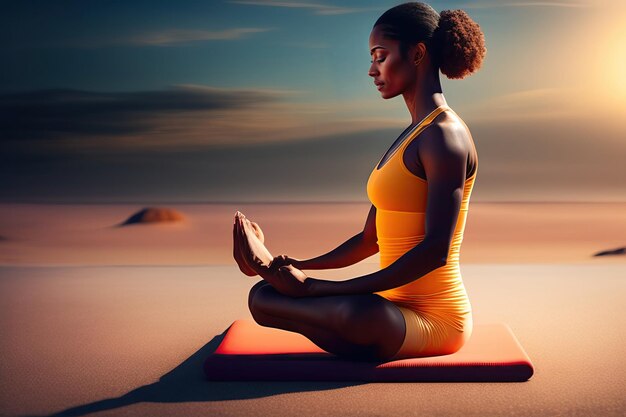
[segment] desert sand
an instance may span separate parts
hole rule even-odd
[[[232,225],[234,213],[239,210],[262,227],[268,248],[275,255],[284,253],[297,258],[306,258],[320,255],[333,249],[362,230],[369,211],[369,204],[362,203],[324,204],[174,204],[157,206],[173,209],[185,216],[184,221],[155,224],[134,224],[121,227],[116,226],[147,205],[74,205],[0,204],[0,237],[0,265],[232,265]],[[477,203],[471,202],[460,257],[461,263],[599,263],[599,259],[591,255],[600,251],[623,247],[626,243],[626,203]],[[626,256],[603,256],[600,262],[625,263]],[[379,265],[379,256],[375,255],[364,261]]]
[[[626,269],[623,265],[512,265],[476,264],[463,267],[463,275],[474,310],[475,323],[502,321],[509,325],[535,365],[535,374],[524,383],[328,383],[204,382],[201,367],[203,359],[216,348],[224,331],[237,318],[251,318],[246,305],[247,292],[257,279],[243,276],[234,266],[114,267],[0,267],[2,355],[0,396],[1,416],[44,415],[66,411],[65,415],[105,415],[164,416],[178,415],[235,416],[369,415],[373,416],[424,415],[581,415],[623,415],[626,405],[623,393],[626,388],[624,348]],[[371,271],[373,265],[363,263],[334,272],[335,276],[348,276]],[[326,270],[315,275],[333,278]]]
[[[360,231],[369,207],[363,204],[277,205],[171,205],[185,216],[185,222],[112,228],[143,206],[37,205],[5,205],[0,205],[0,259],[0,416],[50,415],[161,416],[344,415],[348,416],[477,415],[624,415],[626,382],[624,346],[626,269],[623,256],[590,257],[591,253],[624,245],[624,205],[473,205],[461,254],[461,271],[473,307],[475,323],[507,322],[533,362],[536,373],[524,383],[425,383],[205,382],[201,362],[217,347],[227,327],[238,318],[252,318],[247,308],[247,292],[260,277],[249,278],[239,271],[231,257],[232,216],[237,209],[262,226],[271,251],[299,257],[319,255]],[[343,280],[375,271],[379,262],[376,255],[350,267],[326,271],[306,271],[313,277]]]

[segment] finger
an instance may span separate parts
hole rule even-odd
[[[237,218],[237,233],[240,251],[241,251],[241,255],[245,261],[248,259],[247,244],[248,243],[244,232],[241,223],[241,218]]]
[[[233,228],[233,236],[238,239],[237,240],[238,242],[239,235],[240,237],[239,230],[239,217],[236,215],[234,219]]]
[[[264,242],[264,235],[259,225],[255,222],[250,222],[251,225],[258,239],[262,242]]]
[[[239,219],[237,219],[235,225],[235,233],[236,243],[238,250],[240,259],[245,263],[245,248],[243,245],[243,243],[240,224]]]
[[[256,235],[251,225],[249,220],[246,218],[243,219],[243,223],[245,230],[249,233],[253,233],[251,234]]]
[[[241,241],[243,249],[242,252],[249,266],[259,275],[259,268],[262,264],[262,261],[257,257],[252,249],[248,240],[248,236],[245,230],[245,223],[242,217],[240,220],[240,229]]]
[[[281,266],[288,264],[289,260],[288,256],[284,255],[281,255],[280,259],[281,261]]]
[[[237,258],[239,262],[243,263],[242,248],[241,243],[241,236],[239,232],[239,228],[238,219],[235,219],[235,222],[233,226],[233,238],[234,242],[233,244],[236,257]],[[245,264],[243,264],[243,265],[245,269]]]
[[[258,238],[259,238],[258,234],[252,223],[249,219],[245,219],[244,224],[245,222],[246,229],[248,232],[249,233],[254,236]]]
[[[232,232],[233,238],[233,255],[236,259],[238,257],[237,244],[237,242],[236,219],[233,223],[233,228]]]
[[[301,290],[300,285],[289,269],[288,265],[283,267],[279,268],[279,273],[282,279],[282,285],[285,290],[285,294],[293,297],[297,297],[301,296]]]
[[[258,264],[264,263],[258,257],[253,249],[249,240],[249,238],[253,236],[256,237],[253,232],[250,228],[248,219],[243,219],[243,228],[244,242],[247,250],[249,254],[249,259]]]
[[[284,262],[282,256],[281,257],[280,255],[273,258],[269,266],[270,269],[273,270],[277,270],[278,268],[284,264]]]
[[[277,265],[276,258],[275,258],[271,260],[268,266],[268,268],[270,271],[274,271],[277,267]]]
[[[245,228],[242,218],[239,221],[239,232],[240,240],[242,248],[242,253],[246,259],[250,260],[250,257],[251,253],[248,240],[246,235]]]
[[[257,275],[256,271],[250,268],[243,258],[242,253],[242,249],[240,243],[240,238],[238,232],[238,221],[235,217],[233,225],[233,247],[234,257],[240,269],[245,275],[249,276],[253,276]]]
[[[235,220],[235,231],[237,238],[238,244],[241,245],[241,241],[240,243],[241,237],[241,233],[240,220],[238,216]]]
[[[240,238],[238,218],[236,215],[234,220],[233,227],[233,245],[236,253],[238,257],[241,257],[241,251]]]
[[[265,268],[269,264],[274,257],[264,244],[256,235],[253,229],[249,220],[244,218],[243,220],[244,230],[248,238],[248,243],[252,254],[256,260],[258,260]]]

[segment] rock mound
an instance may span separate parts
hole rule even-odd
[[[615,249],[607,250],[595,253],[593,256],[597,256],[616,255],[622,255],[626,254],[626,247],[621,247]]]
[[[147,207],[135,213],[122,223],[121,226],[133,224],[161,223],[182,221],[186,219],[181,213],[173,209],[156,207]]]

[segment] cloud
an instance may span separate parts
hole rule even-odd
[[[574,120],[588,117],[592,114],[596,117],[599,107],[595,103],[600,99],[581,88],[550,87],[522,90],[498,95],[470,102],[460,107],[459,112],[462,117],[472,121],[507,122],[521,121],[530,123],[539,121],[552,120],[562,122],[568,120]],[[586,97],[583,102],[580,97]]]
[[[166,90],[125,92],[99,92],[64,89],[0,94],[0,140],[13,146],[28,146],[33,140],[37,149],[64,148],[79,152],[133,150],[157,152],[218,147],[243,147],[252,145],[304,141],[339,135],[386,129],[399,132],[411,121],[401,101],[382,105],[379,100],[362,98],[316,102],[309,100],[304,91],[254,88],[248,89],[227,89],[198,85],[182,84]],[[591,118],[607,118],[621,121],[618,107],[608,107],[581,90],[560,88],[539,88],[512,92],[452,106],[471,128],[474,124],[505,126],[544,123],[563,125]],[[616,122],[602,125],[605,132],[623,132]],[[604,140],[618,136],[610,134]]]
[[[286,46],[290,46],[300,48],[307,48],[316,49],[329,48],[329,45],[325,43],[306,42],[292,41],[285,41],[281,43]]]
[[[129,43],[135,45],[162,46],[168,46],[176,44],[200,41],[231,40],[240,39],[245,37],[249,34],[270,31],[274,28],[233,28],[217,31],[177,29],[173,29],[147,33],[136,35],[124,40],[117,41],[120,43]]]
[[[333,15],[354,13],[370,11],[383,10],[379,7],[358,8],[350,7],[342,7],[317,3],[286,1],[264,0],[233,0],[229,3],[248,5],[262,6],[275,7],[294,8],[313,9],[314,14],[323,15]]]
[[[122,145],[107,152],[79,152],[73,147],[42,152],[40,147],[24,147],[14,154],[0,153],[4,182],[13,186],[0,188],[1,201],[64,201],[140,201],[143,197],[153,201],[168,200],[258,201],[285,200],[365,200],[367,178],[376,163],[402,129],[375,129],[364,120],[354,119],[349,129],[366,128],[360,132],[322,136],[313,140],[297,140],[241,146],[178,148],[175,139],[183,135],[171,134],[169,152],[126,152]],[[626,150],[623,133],[607,132],[584,118],[564,125],[543,119],[535,123],[511,122],[501,124],[468,122],[479,154],[479,174],[472,201],[491,200],[576,200],[587,199],[625,201],[626,195],[623,156]],[[333,112],[334,108],[299,107],[295,112],[282,103],[284,112],[265,123],[271,129],[277,121],[291,123],[291,118],[311,114],[323,116]],[[294,132],[302,136],[313,133],[317,127],[326,128],[327,123],[300,125],[304,120],[293,123],[296,128]],[[194,124],[192,131],[201,140],[214,133],[198,119],[190,119]],[[252,122],[258,131],[240,139],[249,141],[265,132],[261,116]],[[160,127],[190,129],[183,119],[173,119],[177,126],[164,119]],[[160,142],[161,136],[151,135],[151,141]],[[226,123],[236,123],[236,117]]]
[[[462,113],[473,120],[489,120],[493,121],[500,120],[533,120],[548,117],[554,117],[554,111],[565,110],[560,106],[552,106],[553,112],[546,112],[546,107],[550,106],[549,101],[556,100],[559,96],[560,89],[556,88],[537,88],[539,89],[522,90],[490,97],[473,103]]]
[[[79,151],[100,151],[129,150],[166,151],[180,149],[251,145],[257,143],[268,143],[303,140],[384,128],[401,128],[408,120],[401,120],[392,113],[382,114],[378,102],[357,99],[319,103],[291,100],[302,95],[303,91],[262,89],[225,89],[196,85],[179,85],[167,90],[110,93],[63,89],[0,94],[0,140],[13,146],[27,146],[29,141],[36,141],[38,149],[59,147]]]
[[[381,100],[361,98],[312,103],[301,101],[304,92],[260,89],[234,90],[195,85],[181,85],[169,90],[109,93],[68,90],[49,90],[0,95],[0,137],[5,138],[0,156],[4,182],[13,186],[0,189],[0,200],[49,198],[105,201],[123,198],[137,199],[145,195],[155,199],[176,198],[230,200],[243,197],[254,199],[363,199],[368,173],[397,136],[410,121],[401,101],[381,104]],[[613,200],[624,200],[624,130],[616,110],[599,105],[593,116],[585,111],[595,104],[586,102],[576,117],[561,118],[554,116],[570,103],[580,103],[581,92],[552,88],[540,88],[510,92],[467,104],[467,109],[451,104],[469,126],[480,157],[477,199],[498,200],[602,198]],[[23,123],[22,138],[47,136],[47,140],[11,140],[7,137],[7,123]],[[617,120],[620,128],[611,129],[608,120]]]
[[[53,89],[25,92],[0,94],[0,140],[37,139],[49,139],[75,137],[85,138],[91,136],[135,134],[152,130],[157,125],[160,118],[197,112],[216,112],[265,105],[293,93],[288,91],[252,89],[246,90],[228,90],[204,86],[180,85],[167,90],[128,92],[97,92],[68,89]]]
[[[243,27],[241,28],[231,28],[220,30],[186,29],[167,29],[114,36],[77,37],[70,39],[65,39],[57,40],[53,39],[37,41],[36,46],[48,48],[69,48],[90,49],[114,46],[149,46],[164,47],[182,45],[197,42],[222,41],[228,41],[242,39],[246,38],[253,34],[276,30],[276,28],[270,28]]]
[[[457,8],[464,9],[494,8],[501,7],[554,7],[577,8],[581,8],[592,7],[592,5],[588,3],[574,2],[569,1],[565,2],[537,2],[527,1],[505,2],[499,1],[492,3],[467,3],[458,5]]]

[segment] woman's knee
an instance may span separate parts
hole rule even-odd
[[[388,306],[373,298],[375,297],[363,297],[355,301],[342,306],[339,321],[342,333],[352,341],[358,343],[366,344],[376,343],[380,335],[386,331],[390,323],[390,312]]]
[[[261,280],[258,282],[250,289],[248,299],[248,306],[251,313],[253,309],[259,304],[255,302],[255,300],[256,296],[260,289],[270,284],[265,280]]]

